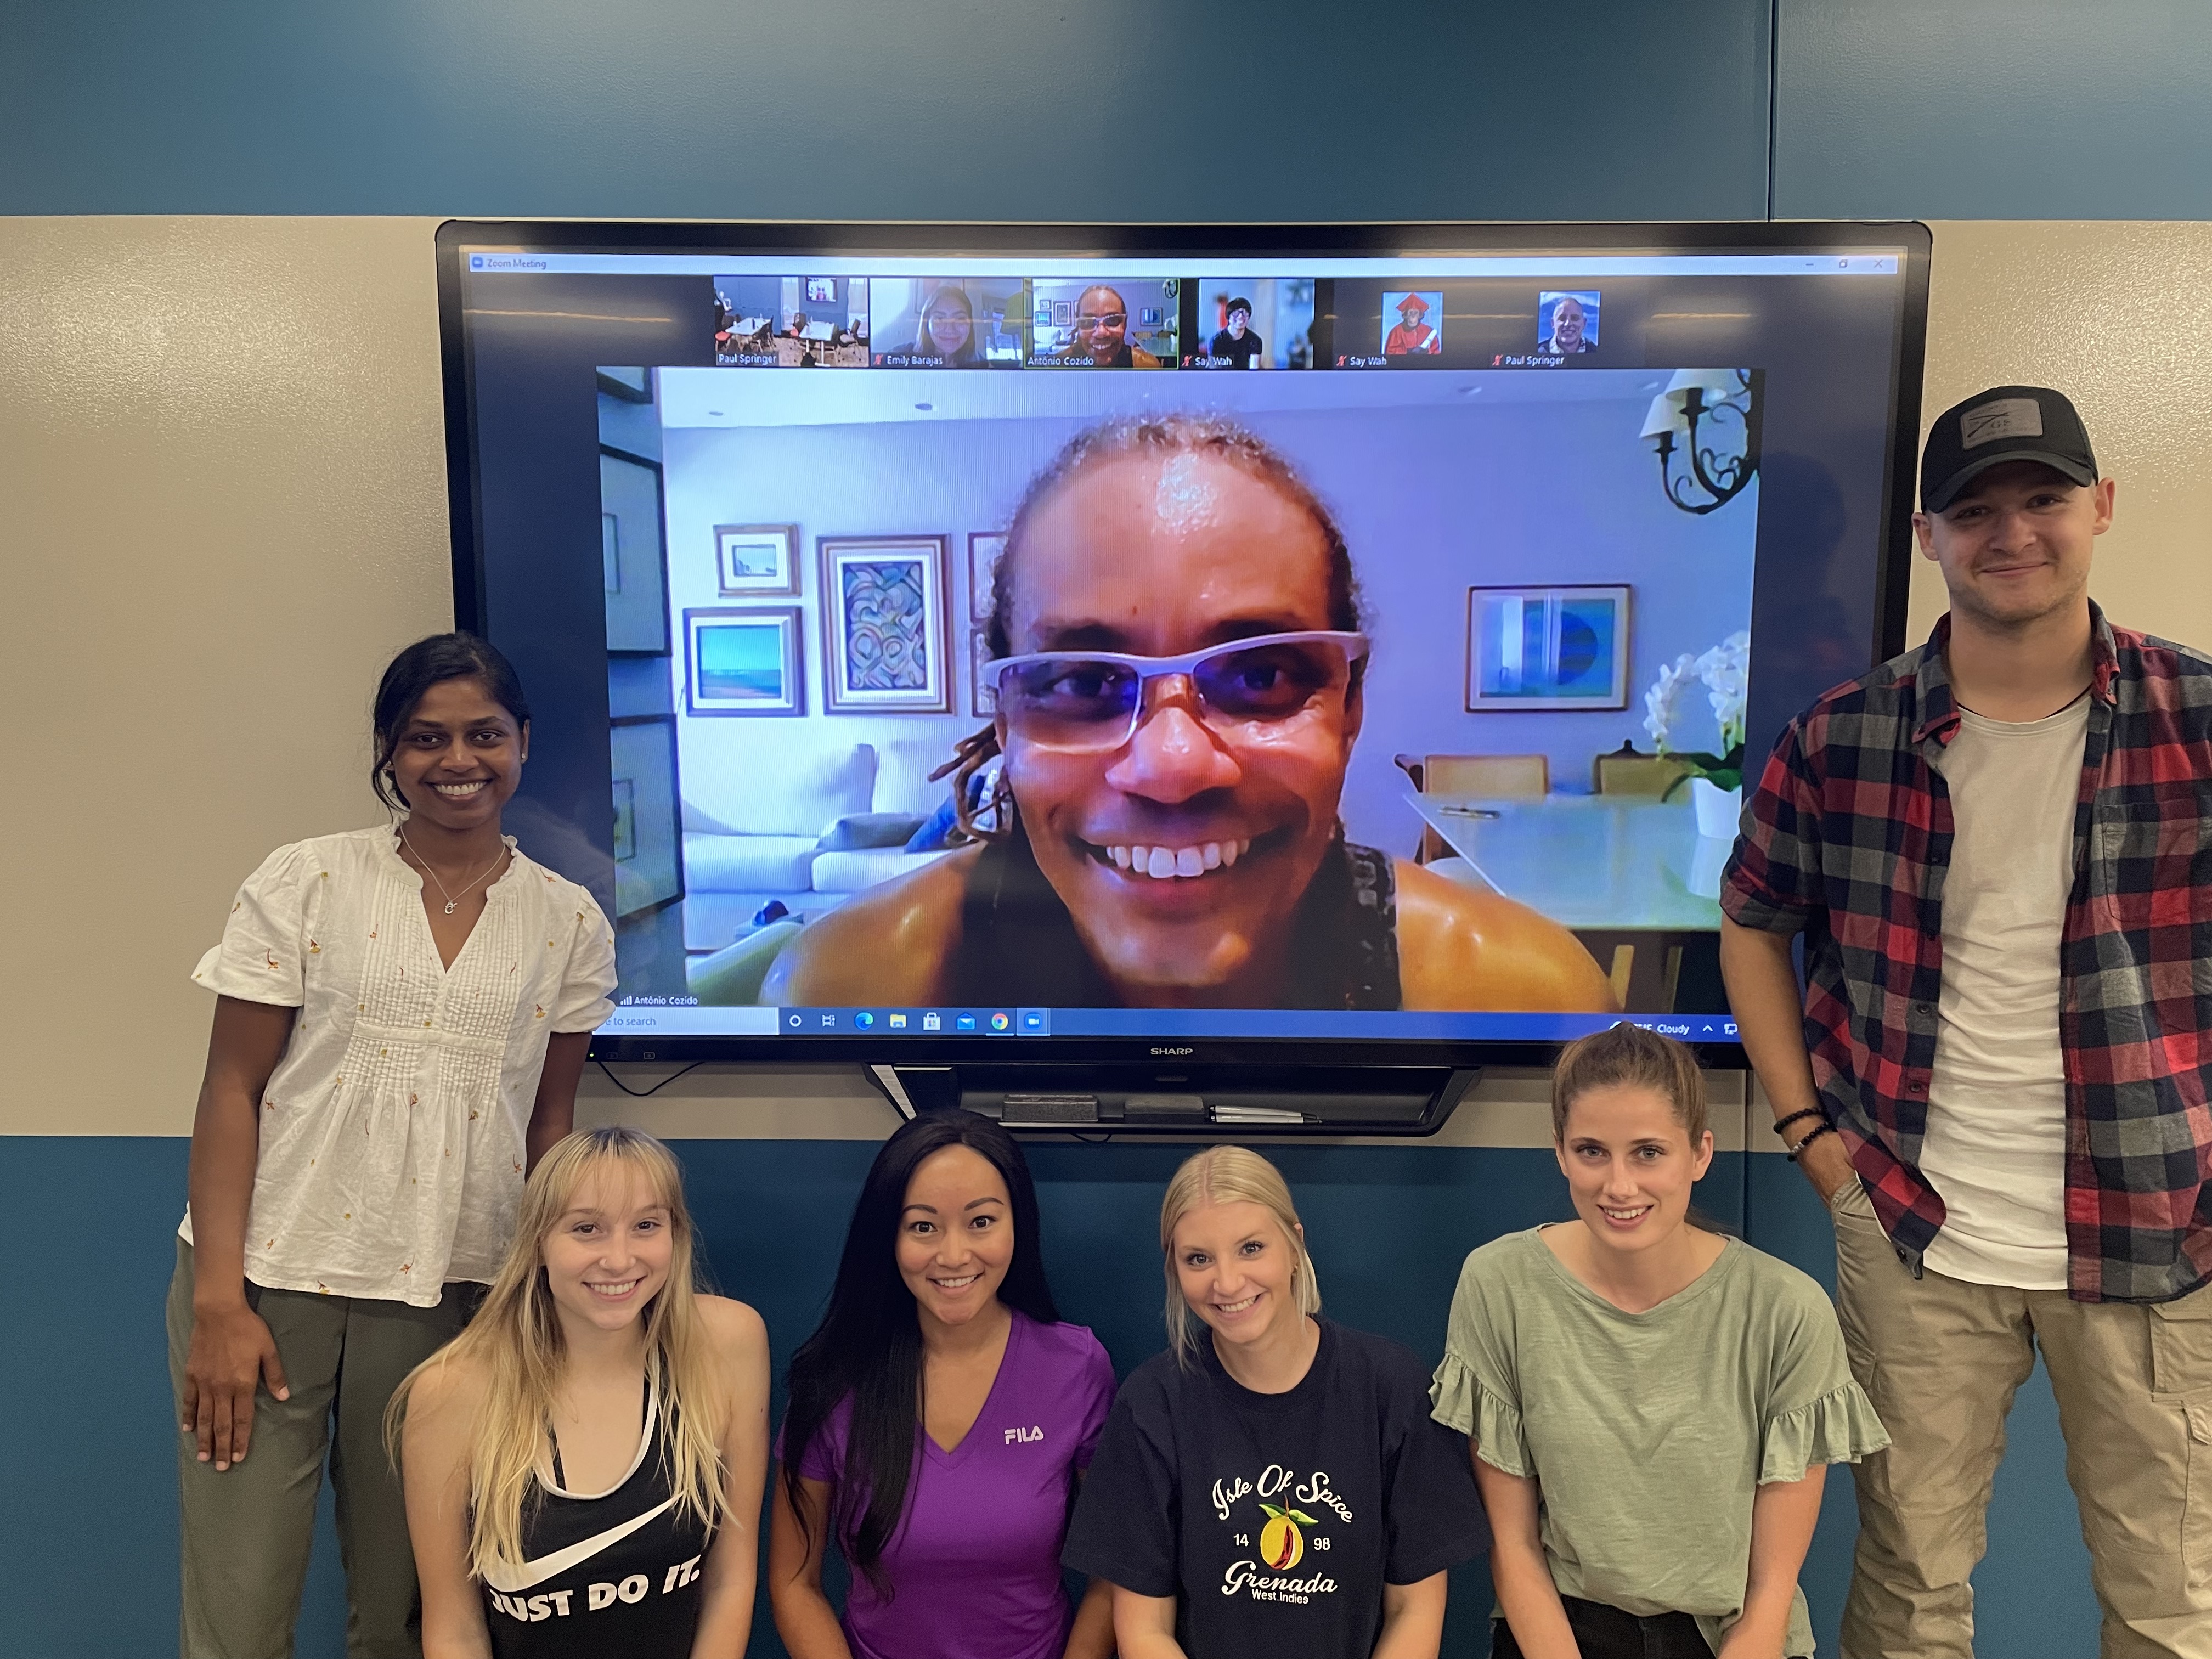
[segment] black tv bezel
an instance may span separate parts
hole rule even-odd
[[[908,222],[449,221],[438,226],[435,245],[455,626],[479,629],[485,611],[471,371],[465,338],[461,249],[507,247],[551,253],[714,252],[847,257],[1037,256],[1050,258],[1397,258],[1501,253],[1717,254],[1904,247],[1903,308],[1891,370],[1892,430],[1884,479],[1869,666],[1903,649],[1911,562],[1909,504],[1917,453],[1932,234],[1915,221],[1599,222],[1464,222],[1216,225]],[[1287,1049],[1317,1064],[1388,1066],[1547,1066],[1560,1046],[1551,1041],[1305,1038],[929,1037],[842,1036],[594,1036],[592,1058],[613,1061],[897,1064],[920,1066],[1012,1063],[1025,1050],[1038,1066],[1280,1065]],[[1740,1042],[1693,1044],[1708,1066],[1746,1067]]]

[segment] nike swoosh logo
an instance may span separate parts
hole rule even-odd
[[[519,1593],[566,1571],[629,1536],[673,1506],[677,1499],[672,1497],[620,1525],[516,1567],[501,1562],[486,1573],[485,1581],[494,1589],[507,1594]]]

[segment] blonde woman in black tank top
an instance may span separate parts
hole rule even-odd
[[[606,1128],[570,1136],[550,1152],[529,1179],[514,1246],[471,1327],[410,1377],[393,1401],[387,1431],[402,1459],[410,1534],[422,1586],[423,1659],[552,1659],[620,1653],[627,1659],[740,1659],[750,1627],[767,1446],[767,1337],[750,1307],[694,1291],[691,1230],[675,1161],[660,1143],[632,1129]]]

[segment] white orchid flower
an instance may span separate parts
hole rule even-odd
[[[1644,699],[1646,708],[1645,729],[1661,755],[1666,752],[1671,730],[1680,719],[1682,698],[1697,670],[1698,659],[1684,653],[1671,665],[1663,665]]]
[[[1723,752],[1742,741],[1746,714],[1750,636],[1747,630],[1739,630],[1697,659],[1697,673],[1708,689],[1710,703],[1719,731]]]

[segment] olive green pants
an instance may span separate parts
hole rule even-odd
[[[195,1435],[179,1431],[183,1659],[289,1659],[306,1577],[325,1458],[328,1459],[349,1606],[347,1643],[349,1659],[421,1659],[416,1581],[399,1485],[382,1444],[382,1414],[399,1381],[465,1325],[477,1287],[448,1285],[438,1308],[270,1289],[247,1284],[247,1297],[274,1336],[289,1390],[286,1401],[259,1391],[247,1458],[222,1474],[198,1459]],[[170,1370],[179,1410],[193,1322],[191,1249],[181,1239],[166,1311]]]
[[[2029,1291],[1967,1283],[1929,1270],[1917,1279],[1899,1261],[1859,1182],[1850,1182],[1831,1205],[1838,1248],[1838,1307],[1854,1373],[1872,1398],[1893,1443],[1853,1468],[1861,1524],[1839,1642],[1844,1659],[1972,1659],[1972,1571],[1986,1551],[1986,1514],[2014,1395],[2041,1352],[2051,1382],[2101,1617],[2101,1659],[2212,1659],[2212,1285],[2166,1304],[2081,1304],[2059,1291]]]

